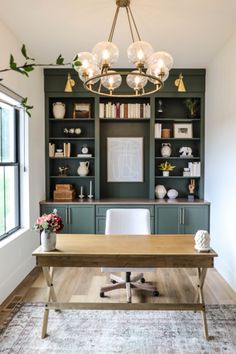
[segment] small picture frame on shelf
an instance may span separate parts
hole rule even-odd
[[[91,118],[91,104],[89,103],[74,103],[73,118]]]
[[[193,137],[192,132],[192,124],[190,123],[185,124],[179,123],[175,123],[174,126],[174,138],[178,138],[182,139],[187,138],[191,138]]]

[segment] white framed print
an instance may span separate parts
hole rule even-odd
[[[192,123],[187,123],[185,124],[181,123],[175,123],[174,126],[174,138],[183,138],[181,139],[187,138],[191,138],[193,137],[192,132]]]
[[[117,137],[113,138],[109,137],[107,139],[107,182],[143,182],[143,137]]]

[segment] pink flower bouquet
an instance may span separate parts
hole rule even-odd
[[[62,220],[60,216],[59,216],[54,212],[49,214],[44,214],[41,216],[37,218],[36,223],[34,226],[34,229],[39,231],[48,230],[52,232],[56,232],[56,233],[62,230],[64,226],[62,222]]]

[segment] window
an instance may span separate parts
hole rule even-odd
[[[18,229],[20,228],[20,162],[19,160],[20,156],[19,125],[20,113],[18,109],[13,105],[4,101],[0,99],[0,240],[8,236]]]

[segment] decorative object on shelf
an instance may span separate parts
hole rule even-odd
[[[73,185],[69,184],[56,184],[55,189],[53,192],[53,199],[56,201],[65,201],[72,200],[76,197],[76,193]]]
[[[69,173],[69,167],[67,166],[59,166],[58,168],[59,172],[59,176],[67,176]]]
[[[93,198],[92,189],[92,182],[90,179],[90,186],[89,191],[88,198],[91,199]]]
[[[162,138],[170,138],[170,129],[165,129],[167,128],[163,129],[162,130]]]
[[[193,99],[189,98],[185,100],[184,99],[184,103],[187,108],[188,112],[188,116],[189,118],[193,118],[196,117],[196,116],[198,112],[199,101],[197,99]]]
[[[188,162],[188,167],[190,171],[190,176],[193,177],[200,177],[201,175],[201,164],[202,163],[194,161],[196,162]]]
[[[162,143],[161,152],[162,157],[170,157],[171,155],[171,144],[169,143]]]
[[[53,115],[55,119],[63,119],[65,116],[66,107],[64,103],[62,102],[56,102],[54,103],[53,104]]]
[[[160,123],[155,123],[155,138],[161,138],[162,124]]]
[[[175,80],[175,85],[177,88],[178,92],[186,92],[186,90],[183,79],[184,78],[181,72],[179,75],[179,78]]]
[[[61,217],[57,215],[57,210],[55,209],[54,208],[53,213],[48,214],[44,214],[40,217],[37,218],[36,223],[34,226],[34,229],[41,232],[41,245],[42,251],[46,251],[44,252],[55,250],[56,246],[56,233],[62,230],[64,226],[62,222],[62,221]]]
[[[175,170],[173,169],[177,166],[174,166],[170,163],[168,161],[164,161],[166,162],[162,163],[158,166],[161,171],[163,172],[163,176],[169,176],[169,172]]]
[[[79,128],[64,128],[63,132],[65,133],[63,134],[72,135],[80,135],[81,133],[81,129]]]
[[[190,169],[188,168],[184,168],[183,171],[183,176],[186,177],[190,177]]]
[[[63,149],[56,149],[56,151],[54,157],[57,157],[55,158],[60,157],[64,157],[64,154]]]
[[[122,80],[126,82],[127,86],[123,91],[123,96],[129,97],[146,95],[157,91],[161,89],[165,80],[169,77],[169,71],[173,65],[173,59],[170,54],[163,52],[159,52],[153,53],[153,49],[149,43],[141,40],[130,6],[130,0],[116,0],[117,6],[112,25],[108,41],[99,42],[95,46],[92,53],[86,52],[79,52],[74,59],[73,65],[74,69],[78,71],[79,77],[83,81],[85,89],[100,95],[107,96],[119,97],[120,95],[113,92],[121,85]],[[124,8],[126,11],[128,22],[133,43],[128,48],[127,52],[129,61],[135,66],[135,71],[130,71],[125,70],[118,72],[111,69],[112,65],[117,63],[119,55],[119,48],[112,42],[115,29],[120,8]],[[77,67],[77,62],[82,65]],[[148,82],[147,88],[145,92],[145,87]]]
[[[73,114],[73,118],[91,118],[91,107],[90,103],[75,103],[74,106]]]
[[[69,73],[68,73],[66,85],[64,91],[65,92],[72,92],[73,90],[74,85],[75,87],[75,81],[71,78],[71,74]]]
[[[168,189],[167,195],[169,198],[170,199],[176,199],[178,195],[178,191],[174,189],[170,189],[169,191]]]
[[[162,106],[163,104],[161,99],[159,100],[158,101],[158,105],[157,112],[159,113],[163,113],[163,109]]]
[[[156,198],[161,199],[163,199],[165,196],[167,192],[165,187],[163,186],[165,185],[156,185],[155,190],[155,192]]]
[[[192,124],[190,123],[185,124],[181,123],[175,123],[174,126],[174,138],[178,138],[183,139],[188,138],[192,138]]]
[[[188,187],[189,191],[188,198],[189,201],[194,201],[195,197],[194,195],[196,184],[195,185],[195,180],[193,179],[191,179],[189,184]]]
[[[89,161],[84,161],[86,162],[80,161],[80,164],[77,170],[78,175],[81,176],[87,176],[89,172],[89,163],[90,165]]]
[[[210,251],[210,236],[207,230],[198,230],[195,235],[194,240],[195,238],[195,249],[199,252],[206,252]]]
[[[82,154],[85,155],[86,154],[87,156],[89,149],[88,151],[88,146],[85,144],[84,143],[81,149]]]
[[[78,196],[80,200],[81,198],[81,200],[85,197],[83,193],[83,186],[81,186],[80,189],[80,194]]]
[[[186,147],[184,146],[180,148],[179,153],[181,154],[180,157],[193,157],[192,152],[192,148],[190,147]]]

